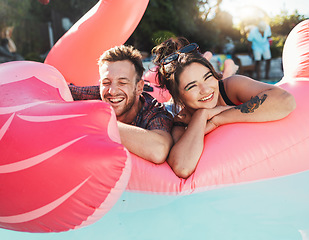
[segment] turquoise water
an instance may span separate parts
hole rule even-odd
[[[225,240],[308,240],[305,235],[309,233],[309,190],[308,186],[309,178],[309,171],[299,174],[247,184],[225,187],[185,196],[170,196],[141,194],[125,192],[113,208],[101,220],[90,226],[77,230],[61,233],[36,234],[30,233],[23,233],[0,229],[0,236],[1,240],[102,240],[183,240],[194,239]]]
[[[261,81],[269,84],[273,84],[273,85],[279,82],[281,79],[277,80],[261,80]]]

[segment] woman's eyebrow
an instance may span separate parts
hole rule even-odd
[[[183,88],[186,89],[191,85],[197,82],[198,81],[193,81],[189,83]]]
[[[203,77],[205,79],[210,78],[208,77],[212,76],[212,72],[210,71],[206,73]]]
[[[206,79],[212,76],[212,72],[210,71],[206,73],[203,77],[203,79]],[[191,85],[197,82],[198,81],[193,81],[189,83],[183,88],[186,89]]]

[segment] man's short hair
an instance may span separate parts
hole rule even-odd
[[[100,68],[105,62],[112,62],[128,60],[135,66],[135,68],[137,75],[137,82],[141,80],[143,75],[144,70],[145,70],[142,63],[142,56],[139,50],[135,49],[133,46],[119,45],[121,46],[116,46],[104,52],[100,57],[99,61],[98,62]]]

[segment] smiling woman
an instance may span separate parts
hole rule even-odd
[[[220,75],[216,73],[211,64],[199,53],[197,45],[190,51],[182,51],[193,45],[183,38],[172,38],[155,47],[153,51],[156,55],[155,63],[158,65],[157,72],[159,81],[161,86],[167,88],[170,92],[176,105],[175,109],[181,108],[180,112],[176,114],[174,121],[177,125],[173,129],[174,145],[171,150],[167,161],[178,177],[188,178],[194,171],[200,158],[204,148],[204,135],[209,133],[220,126],[232,123],[243,122],[267,122],[282,119],[291,113],[295,107],[295,101],[292,95],[279,87],[259,82],[247,77],[238,75],[233,75],[222,80]]]

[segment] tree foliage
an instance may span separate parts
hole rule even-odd
[[[220,10],[219,6],[223,0],[189,0],[191,1],[183,0],[150,0],[148,7],[139,25],[129,40],[128,43],[136,45],[139,48],[149,52],[154,45],[155,39],[152,37],[160,31],[166,31],[178,36],[183,36],[187,38],[191,41],[195,41],[199,43],[202,48],[208,48],[216,46],[217,39],[221,32],[214,20],[209,20],[209,16],[211,15],[215,16]]]
[[[73,22],[75,22],[82,16],[92,7],[99,1],[95,0],[86,0],[88,1],[80,0],[69,0],[65,1],[61,0],[53,0],[47,5],[38,4],[38,2],[32,0],[31,3],[32,1],[30,12],[31,15],[36,16],[37,20],[45,22],[51,21],[52,20],[52,16],[51,15],[53,11],[57,12],[59,14],[68,18]]]
[[[86,1],[82,0],[67,0],[69,1],[56,0],[50,1],[49,5],[42,5],[36,0],[0,0],[0,27],[1,29],[7,26],[14,26],[13,39],[17,46],[18,52],[22,54],[26,59],[35,60],[39,60],[39,55],[48,51],[50,47],[48,35],[48,30],[47,23],[49,22],[53,28],[55,41],[66,31],[59,26],[59,19],[62,17],[67,17],[73,22],[75,22],[93,6],[99,1],[95,0],[90,0]]]
[[[282,11],[281,14],[277,15],[273,18],[271,19],[270,24],[272,31],[273,39],[273,43],[271,47],[272,55],[274,57],[280,57],[282,54],[283,48],[286,38],[292,29],[300,22],[306,19],[304,15],[300,15],[296,10],[293,14],[289,15],[286,11]]]
[[[126,44],[131,44],[140,50],[149,52],[155,45],[171,36],[183,36],[189,39],[189,41],[198,43],[202,51],[211,50],[217,53],[225,43],[227,37],[234,40],[239,46],[244,47],[245,37],[241,33],[233,24],[233,18],[228,12],[224,12],[219,9],[224,0],[150,0],[145,13],[140,23]],[[47,28],[47,22],[51,23],[54,32],[55,42],[66,31],[60,25],[59,20],[63,17],[69,18],[72,23],[76,22],[79,18],[98,2],[98,0],[53,0],[47,5],[42,5],[36,0],[0,0],[0,27],[9,26],[15,26],[13,37],[20,52],[24,56],[44,53],[50,49]],[[282,47],[286,36],[295,24],[306,18],[296,12],[292,15],[282,12],[281,14],[272,19],[270,23],[275,41],[274,47],[278,48]]]
[[[214,15],[216,15],[220,10],[220,5],[222,2],[222,0],[199,0],[197,3],[197,4],[199,8],[200,13],[201,11],[201,16],[204,20],[209,18],[209,16]]]
[[[272,29],[272,31],[275,35],[286,36],[289,34],[289,33],[293,28],[296,25],[300,22],[306,19],[304,15],[300,15],[296,9],[293,14],[289,15],[288,14],[286,11],[282,11],[281,14],[277,15],[273,18],[271,20],[270,25]]]

